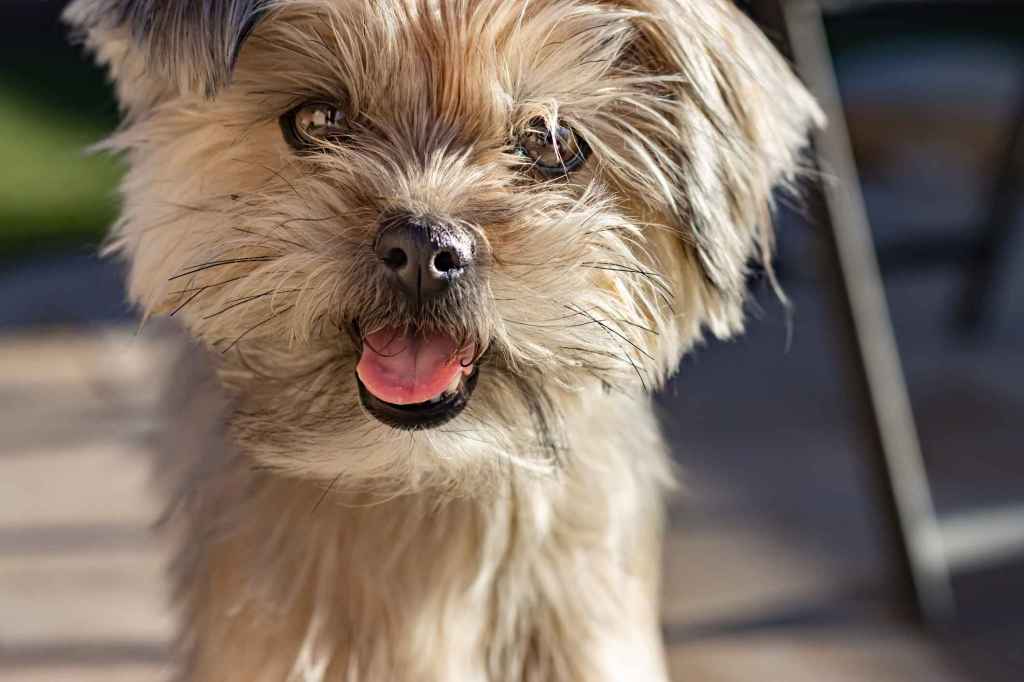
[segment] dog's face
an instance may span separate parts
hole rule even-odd
[[[772,186],[791,177],[807,130],[818,111],[777,54],[737,10],[720,0],[225,0],[197,4],[183,0],[78,0],[68,14],[113,73],[128,123],[112,144],[126,151],[130,166],[115,247],[131,260],[130,293],[149,313],[175,314],[199,340],[223,354],[222,378],[237,399],[232,431],[262,463],[303,475],[412,485],[465,483],[516,465],[541,469],[551,466],[564,446],[559,421],[594,406],[602,392],[638,392],[658,385],[706,328],[723,337],[740,329],[747,263],[770,249],[769,218]]]

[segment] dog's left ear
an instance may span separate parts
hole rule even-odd
[[[662,77],[660,102],[667,103],[657,124],[644,127],[654,133],[658,157],[669,160],[658,170],[669,182],[661,183],[662,203],[682,233],[684,248],[691,249],[709,284],[728,303],[742,301],[750,259],[769,259],[773,243],[771,220],[773,188],[795,178],[810,128],[824,122],[819,108],[780,55],[759,30],[730,0],[619,0],[638,13],[636,38],[627,55],[639,69]]]
[[[107,65],[117,86],[122,105],[131,113],[175,94],[196,93],[212,96],[229,81],[237,55],[245,39],[271,6],[274,0],[76,0],[65,10],[64,18],[71,26],[77,37],[95,52],[99,61]]]

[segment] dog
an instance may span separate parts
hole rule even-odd
[[[104,146],[124,156],[128,167],[109,250],[127,262],[129,295],[144,316],[175,316],[213,367],[209,381],[186,377],[185,412],[159,474],[173,489],[167,521],[181,548],[172,569],[181,622],[176,673],[193,682],[656,681],[667,677],[658,612],[662,503],[673,477],[649,398],[706,333],[723,339],[742,331],[747,275],[771,257],[773,192],[798,180],[807,132],[822,122],[820,111],[783,59],[738,8],[721,0],[75,0],[64,16],[112,78],[125,122]]]

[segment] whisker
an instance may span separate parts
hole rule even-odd
[[[310,209],[308,201],[297,189],[294,184],[279,171],[264,164],[254,161],[241,158],[235,158],[231,160],[237,163],[247,164],[261,168],[267,171],[287,185],[292,192],[306,205],[307,209]]]
[[[605,261],[587,261],[581,263],[581,266],[597,269],[606,269],[614,271],[628,272],[654,278],[660,281],[664,281],[665,277],[659,273],[651,271],[644,270],[638,267]]]
[[[250,257],[243,257],[237,258],[216,260],[193,266],[187,266],[191,269],[186,270],[167,279],[172,281],[209,269],[227,265],[251,262],[267,262],[272,261],[278,258],[277,256],[254,256]]]
[[[280,290],[275,289],[237,299],[227,305],[219,310],[203,317],[205,321],[216,317],[228,311],[237,307],[260,299],[276,293],[295,293],[303,290],[300,288]]]
[[[270,240],[294,246],[302,250],[309,250],[307,247],[297,242],[273,235],[269,235],[236,226],[232,228],[233,230]]]
[[[205,291],[206,291],[206,287],[201,288],[190,296],[182,303],[176,307],[173,311],[169,313],[169,317],[173,317],[179,312],[192,302],[200,295]]]
[[[200,291],[221,286],[247,278],[248,274],[245,275],[237,276],[220,282],[194,287],[189,287],[172,291],[168,294],[175,295],[179,295],[194,291]]]
[[[655,359],[640,348],[625,336],[603,323],[597,320],[583,310],[582,313],[594,320],[606,333],[618,337],[627,343],[640,353],[653,361]],[[636,373],[645,391],[648,390],[647,384],[639,367],[633,359],[626,353],[626,357]],[[570,309],[573,309],[570,303],[565,306]]]
[[[311,514],[315,513],[322,503],[338,482],[344,473],[343,469],[332,479],[328,486],[327,485],[311,510]]]
[[[233,348],[246,336],[251,332],[294,308],[294,305],[290,305],[249,328],[236,338],[236,339],[220,353],[225,354]]]
[[[597,262],[583,263],[581,266],[590,269],[625,273],[639,275],[648,279],[653,287],[655,292],[664,303],[669,310],[674,314],[675,310],[671,301],[674,296],[664,277],[657,273],[646,271],[641,269],[614,263],[606,264],[597,264]]]

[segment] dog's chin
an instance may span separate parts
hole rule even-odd
[[[358,385],[360,399],[364,408],[373,418],[390,427],[403,430],[424,430],[438,427],[452,420],[464,410],[470,399],[478,381],[479,368],[474,366],[471,372],[460,376],[457,384],[431,399],[421,402],[409,404],[390,403],[374,395],[357,375],[355,379]]]

